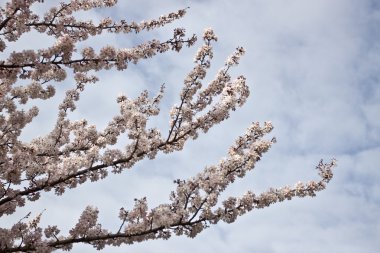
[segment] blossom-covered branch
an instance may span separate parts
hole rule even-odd
[[[247,131],[245,135],[238,138],[234,146],[230,148],[228,156],[215,166],[206,167],[202,172],[193,178],[186,180],[176,180],[177,188],[170,195],[171,202],[149,210],[146,198],[135,200],[135,207],[128,211],[124,208],[120,208],[119,217],[122,223],[118,231],[111,231],[104,229],[97,221],[99,212],[96,208],[89,206],[85,209],[74,228],[70,232],[69,236],[61,236],[59,229],[55,226],[50,226],[43,230],[35,226],[39,222],[30,223],[20,222],[11,228],[24,230],[22,234],[28,234],[33,240],[28,239],[31,243],[16,247],[8,248],[8,252],[27,251],[36,250],[42,252],[49,252],[55,249],[70,250],[73,244],[80,242],[91,244],[97,249],[101,249],[108,245],[130,244],[153,239],[168,239],[172,234],[193,237],[212,224],[222,221],[229,223],[234,222],[237,217],[257,208],[264,208],[274,203],[292,199],[294,197],[302,197],[309,196],[314,197],[316,192],[323,190],[332,177],[332,171],[335,161],[326,164],[321,161],[317,167],[321,180],[305,183],[297,182],[294,187],[288,186],[276,189],[272,188],[258,195],[249,191],[239,198],[231,197],[220,201],[220,194],[225,190],[227,186],[235,181],[236,177],[243,177],[260,159],[263,153],[267,151],[275,140],[267,141],[261,138],[272,129],[270,122],[266,122],[263,128],[258,123],[254,123]],[[11,233],[11,229],[3,234],[4,238]],[[10,239],[8,245],[12,245]],[[42,239],[45,234],[46,240]]]
[[[149,21],[136,22],[116,21],[106,18],[95,24],[91,21],[79,21],[73,14],[79,11],[87,11],[94,8],[113,7],[117,0],[71,0],[52,8],[41,16],[32,11],[31,6],[43,0],[10,1],[0,8],[0,52],[5,52],[5,47],[33,29],[56,40],[53,46],[43,49],[28,49],[10,52],[0,63],[0,217],[13,214],[19,208],[39,199],[43,192],[55,191],[56,196],[89,181],[94,182],[105,178],[111,173],[120,173],[144,159],[154,159],[159,152],[168,153],[182,150],[188,139],[195,139],[217,124],[229,118],[230,113],[245,103],[250,93],[245,76],[239,76],[235,79],[230,76],[230,68],[238,64],[245,51],[242,47],[238,47],[208,84],[203,82],[210,67],[213,56],[213,45],[218,39],[211,28],[206,29],[202,37],[203,42],[195,56],[193,68],[185,78],[177,103],[171,109],[167,134],[155,127],[148,127],[148,120],[160,113],[160,103],[165,92],[164,84],[153,98],[146,89],[135,99],[122,95],[115,98],[120,110],[101,131],[85,119],[77,121],[70,119],[70,112],[75,111],[83,90],[100,79],[94,73],[100,70],[125,70],[130,63],[137,64],[142,60],[172,50],[179,52],[185,46],[193,46],[198,38],[194,35],[186,38],[185,28],[176,28],[172,37],[163,41],[153,39],[129,48],[116,48],[112,46],[104,46],[97,52],[90,46],[78,47],[79,43],[103,33],[121,33],[126,36],[130,32],[138,32],[164,26],[184,16],[185,9],[174,12]],[[168,238],[173,234],[193,237],[210,225],[220,221],[233,222],[239,216],[253,209],[266,207],[273,203],[295,197],[314,196],[317,191],[323,190],[332,177],[333,162],[329,164],[320,163],[317,167],[321,177],[320,181],[269,190],[259,195],[249,192],[239,198],[233,197],[221,199],[221,193],[231,184],[251,170],[275,141],[263,139],[273,128],[271,122],[265,122],[263,126],[254,122],[228,151],[228,155],[217,164],[206,167],[200,174],[186,180],[175,180],[176,187],[170,195],[170,201],[149,210],[146,198],[136,200],[133,209],[120,208],[120,226],[114,230],[105,230],[97,220],[99,210],[90,206],[84,210],[75,226],[65,236],[55,224],[43,229],[39,224],[42,214],[30,220],[29,214],[9,228],[0,228],[0,252],[50,252],[57,249],[70,250],[75,243],[89,243],[99,250],[108,245],[130,244],[150,239]],[[57,119],[52,130],[45,135],[26,142],[19,138],[24,128],[34,120],[40,111],[37,106],[31,106],[31,101],[37,99],[47,100],[55,96],[55,84],[71,79],[76,83],[75,88],[68,89],[57,109]],[[121,149],[116,147],[124,133],[130,141]]]
[[[31,1],[20,1],[14,0],[7,4],[1,14],[7,17],[0,23],[0,36],[4,36],[9,41],[15,41],[24,33],[29,32],[32,28],[41,33],[45,33],[50,36],[59,37],[66,35],[70,36],[73,40],[80,41],[86,40],[91,36],[99,35],[105,31],[109,33],[128,33],[133,32],[138,33],[144,30],[150,30],[164,26],[182,17],[186,14],[186,9],[182,9],[159,17],[158,19],[144,20],[138,23],[133,21],[129,23],[125,20],[114,21],[108,17],[101,20],[96,26],[92,20],[84,21],[77,20],[72,14],[78,11],[83,11],[90,10],[94,8],[111,7],[118,3],[116,0],[103,1],[73,0],[68,3],[61,2],[59,6],[51,8],[42,18],[31,11],[30,7],[35,3],[44,1],[39,0]]]

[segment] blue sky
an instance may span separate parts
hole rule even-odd
[[[170,37],[174,27],[185,27],[189,34],[195,33],[200,37],[204,28],[213,27],[220,40],[215,46],[214,61],[206,80],[211,80],[226,58],[238,46],[243,46],[247,51],[239,66],[232,71],[233,75],[245,74],[252,94],[245,106],[232,114],[231,118],[186,145],[183,152],[159,156],[155,161],[144,161],[120,175],[113,175],[102,181],[75,189],[59,197],[46,193],[39,201],[17,211],[20,216],[30,211],[37,212],[45,209],[42,224],[59,224],[66,233],[88,204],[99,206],[101,220],[107,228],[118,228],[117,214],[120,207],[131,207],[135,198],[147,196],[151,207],[168,200],[169,193],[174,188],[173,179],[189,177],[202,170],[204,166],[216,163],[224,156],[235,138],[253,121],[271,120],[275,127],[273,134],[279,140],[251,173],[228,189],[227,194],[236,196],[250,189],[258,193],[270,187],[317,179],[317,173],[314,168],[322,157],[327,161],[334,157],[338,160],[335,176],[328,187],[315,198],[298,199],[277,204],[265,209],[252,211],[231,224],[217,224],[204,231],[197,238],[174,237],[166,241],[153,241],[117,248],[106,247],[106,252],[227,252],[294,253],[313,252],[376,253],[380,247],[380,187],[378,183],[380,179],[380,46],[380,7],[376,0],[330,0],[310,1],[298,0],[276,1],[241,0],[237,1],[226,0],[194,1],[163,0],[119,1],[118,8],[82,13],[81,18],[98,19],[105,16],[137,21],[157,17],[162,14],[189,6],[188,14],[182,19],[165,28],[138,35],[104,36],[88,41],[96,47],[106,44],[128,47],[146,39],[159,38],[163,40]],[[194,47],[184,49],[179,53],[167,53],[146,61],[123,72],[100,72],[100,81],[85,91],[73,118],[88,118],[93,124],[104,126],[118,109],[114,98],[122,92],[132,97],[149,88],[153,96],[163,82],[167,87],[161,115],[150,121],[165,131],[168,123],[168,109],[177,101],[183,78],[192,67],[193,56],[201,42]],[[43,104],[39,118],[24,131],[23,138],[27,140],[45,132],[52,127],[56,114],[54,110],[60,99],[56,98]],[[32,41],[42,46],[53,42],[33,34],[12,45],[15,49],[30,47]],[[77,246],[72,252],[90,252],[90,246]],[[68,81],[60,86],[58,94],[73,85]],[[20,217],[7,217],[3,220],[8,224]]]

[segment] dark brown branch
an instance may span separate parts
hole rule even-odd
[[[20,196],[24,196],[49,188],[59,185],[79,176],[81,176],[93,171],[97,171],[104,168],[117,166],[117,165],[129,162],[135,155],[135,154],[137,147],[136,145],[134,150],[130,156],[126,158],[116,160],[110,165],[105,164],[101,164],[94,166],[88,168],[66,176],[57,180],[52,182],[48,182],[48,181],[44,184],[37,187],[30,188],[22,191],[20,191],[11,197],[7,197],[0,200],[0,206],[13,200]],[[178,138],[167,143],[163,143],[154,148],[159,150],[165,146],[173,143],[185,137],[188,132]],[[149,151],[141,152],[136,155],[137,157],[141,157],[154,150],[152,147]]]
[[[40,62],[41,64],[46,65],[50,65],[52,64],[57,66],[58,68],[62,65],[67,66],[78,63],[98,63],[102,62],[109,63],[113,63],[118,61],[120,60],[116,58],[108,59],[95,58],[89,59],[81,58],[83,59],[70,60],[66,61],[62,60],[54,61],[56,60],[45,62]],[[14,64],[4,64],[4,62],[1,62],[0,67],[0,69],[13,69],[31,67],[29,68],[34,68],[36,67],[36,63]],[[179,42],[184,43],[188,43],[192,42],[195,35],[193,35],[193,37],[189,39],[185,40],[179,40],[171,39],[165,42],[160,43],[159,45],[162,46],[166,44],[169,44],[173,46],[177,44]],[[131,59],[126,59],[126,61],[131,61]]]
[[[171,136],[173,132],[175,127],[176,127],[178,121],[179,121],[182,108],[184,104],[188,91],[189,93],[189,88],[188,90],[186,90],[186,91],[181,99],[181,102],[177,112],[176,117],[170,130],[169,131],[168,138],[167,136],[166,142],[168,142],[169,141]],[[205,64],[206,56],[208,55],[203,55],[200,62],[202,62],[199,64],[203,65]],[[193,80],[193,84],[194,83],[198,80],[199,76],[195,76],[197,77]],[[179,129],[182,122],[182,120],[179,124],[178,129]],[[210,41],[209,42],[208,40],[207,45],[210,45]]]
[[[16,8],[12,14],[12,15],[8,17],[0,23],[0,29],[1,31],[14,16],[17,12],[17,11],[21,10],[18,8]]]
[[[57,248],[58,249],[70,244],[79,243],[86,243],[90,244],[90,243],[98,241],[111,240],[121,238],[127,238],[125,239],[132,238],[142,236],[150,234],[155,234],[168,228],[161,226],[156,228],[151,228],[147,230],[138,233],[130,234],[122,233],[106,234],[94,236],[90,236],[78,238],[73,238],[62,240],[52,242],[48,243],[49,247]],[[28,252],[37,250],[35,246],[22,246],[24,247],[19,247],[0,250],[0,253],[23,252]],[[191,226],[198,223],[206,221],[207,219],[203,218],[195,221],[177,222],[170,225],[170,229],[173,229],[177,227],[182,227]]]

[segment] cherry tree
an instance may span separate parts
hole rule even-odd
[[[98,51],[88,46],[79,48],[78,44],[103,33],[127,34],[156,29],[179,19],[186,14],[186,8],[148,21],[137,22],[105,18],[96,24],[92,21],[81,21],[74,15],[79,11],[116,6],[117,0],[71,0],[49,9],[44,15],[35,14],[31,6],[44,0],[11,0],[0,7],[0,52],[23,35],[33,30],[55,39],[55,44],[45,49],[14,51],[0,59],[0,217],[14,214],[17,209],[39,199],[42,193],[52,191],[59,196],[67,190],[106,178],[111,173],[121,173],[143,159],[155,159],[157,154],[181,151],[188,140],[197,138],[214,126],[229,118],[230,113],[245,103],[249,95],[249,88],[243,75],[232,79],[229,70],[238,64],[245,51],[242,47],[238,47],[227,60],[211,82],[204,84],[203,80],[213,57],[213,45],[218,40],[212,29],[205,29],[200,47],[195,56],[194,67],[184,79],[177,105],[173,105],[169,114],[168,132],[163,132],[157,128],[148,128],[147,121],[160,113],[160,103],[166,87],[162,86],[158,94],[152,97],[145,90],[136,99],[121,95],[115,99],[121,109],[103,129],[98,129],[85,119],[77,121],[70,119],[70,115],[87,86],[100,80],[94,73],[100,70],[112,70],[123,71],[131,64],[137,64],[142,60],[173,50],[178,52],[185,46],[193,46],[198,39],[195,35],[187,36],[184,28],[176,28],[172,36],[164,41],[152,40],[127,48],[103,47]],[[9,228],[0,228],[0,252],[51,252],[58,249],[70,251],[75,244],[86,243],[99,250],[107,245],[116,246],[160,238],[167,239],[172,235],[194,237],[204,229],[221,221],[232,223],[240,216],[254,209],[267,207],[272,204],[297,197],[315,196],[316,192],[323,190],[332,177],[332,168],[335,164],[334,160],[329,163],[320,162],[316,167],[321,177],[320,181],[299,182],[292,186],[273,188],[261,193],[247,192],[239,197],[222,197],[221,193],[238,178],[244,177],[270,148],[276,139],[264,138],[273,128],[271,121],[262,124],[253,123],[232,145],[223,159],[217,164],[205,167],[202,172],[190,178],[176,180],[168,202],[149,209],[146,198],[135,199],[134,208],[121,207],[119,212],[120,226],[112,230],[104,229],[98,221],[98,208],[89,205],[81,214],[75,226],[65,235],[54,223],[44,228],[40,224],[41,214],[23,217]],[[67,90],[57,109],[57,116],[54,128],[44,136],[37,137],[28,142],[22,140],[20,136],[24,128],[35,119],[39,111],[36,106],[25,109],[34,99],[46,100],[55,96],[56,84],[71,78],[75,80],[76,88]],[[126,134],[130,140],[122,149],[114,147],[121,142],[119,137]]]

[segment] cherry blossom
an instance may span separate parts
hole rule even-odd
[[[153,39],[129,48],[121,48],[105,45],[98,51],[89,46],[80,48],[78,43],[103,33],[137,33],[162,27],[183,17],[186,13],[186,8],[152,19],[139,22],[104,18],[97,25],[92,21],[79,21],[73,16],[75,12],[115,6],[118,0],[73,0],[62,3],[48,10],[41,16],[33,12],[31,6],[44,0],[10,0],[0,8],[0,52],[4,52],[8,45],[33,30],[55,39],[55,43],[46,49],[14,51],[0,61],[0,216],[12,215],[17,209],[39,199],[44,192],[53,191],[56,195],[60,195],[89,181],[94,182],[105,178],[111,173],[121,173],[145,158],[154,159],[158,153],[168,153],[182,150],[189,139],[195,139],[217,124],[229,118],[231,113],[245,104],[250,93],[245,76],[231,77],[229,69],[237,65],[245,52],[244,48],[237,47],[210,83],[203,83],[213,57],[213,45],[218,39],[211,27],[204,30],[203,41],[194,58],[194,67],[184,79],[177,103],[171,107],[168,134],[148,125],[149,118],[160,114],[160,103],[165,93],[165,86],[153,97],[145,90],[135,99],[122,94],[115,99],[120,109],[103,130],[99,129],[84,119],[73,122],[68,115],[76,109],[82,93],[88,86],[98,81],[96,70],[125,70],[130,65],[170,50],[180,52],[184,46],[193,46],[198,38],[194,35],[187,36],[184,28],[176,28],[171,38],[164,41]],[[147,198],[136,199],[133,208],[121,207],[119,212],[120,226],[112,230],[104,229],[98,220],[100,210],[90,205],[81,213],[75,226],[66,235],[54,224],[44,228],[40,226],[40,220],[44,213],[27,215],[9,228],[0,228],[0,252],[51,252],[58,249],[69,250],[77,243],[87,243],[99,250],[107,245],[116,246],[155,239],[168,239],[173,235],[194,237],[212,224],[222,221],[232,223],[240,216],[254,209],[267,207],[274,203],[298,197],[315,196],[317,192],[324,189],[333,176],[332,169],[335,165],[335,159],[329,163],[320,162],[316,167],[320,176],[320,181],[298,182],[293,186],[286,186],[257,193],[250,191],[241,196],[222,197],[222,193],[232,184],[255,168],[256,164],[275,142],[275,138],[265,137],[274,129],[270,121],[261,124],[257,122],[251,124],[243,135],[238,137],[225,156],[218,164],[206,166],[200,173],[190,178],[175,180],[169,201],[152,208],[148,206]],[[67,90],[57,110],[57,118],[54,128],[44,136],[37,137],[28,142],[22,141],[20,136],[24,128],[35,119],[39,112],[36,106],[25,109],[35,99],[47,100],[55,96],[56,83],[63,83],[71,75],[75,81],[75,87]],[[122,149],[116,147],[124,133],[130,140]]]

